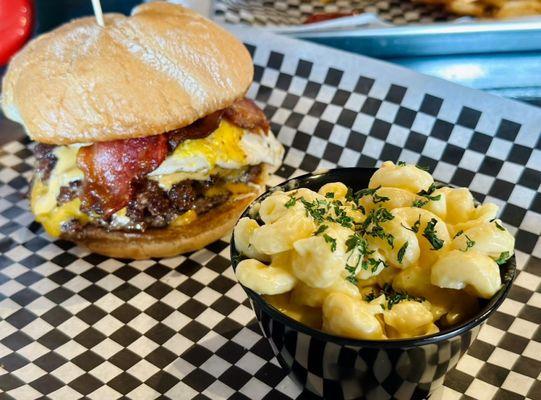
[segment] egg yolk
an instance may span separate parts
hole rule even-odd
[[[180,159],[187,159],[191,157],[204,157],[207,161],[211,169],[218,165],[218,166],[234,164],[242,165],[246,164],[246,156],[240,145],[241,139],[243,135],[243,129],[230,123],[226,120],[222,120],[217,130],[205,138],[201,139],[186,140],[178,146],[172,155],[172,157]]]

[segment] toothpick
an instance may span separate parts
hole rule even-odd
[[[94,12],[98,25],[104,27],[104,20],[100,0],[91,0],[92,2]]]

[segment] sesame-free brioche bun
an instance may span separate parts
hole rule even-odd
[[[206,212],[189,224],[164,228],[149,229],[143,232],[110,231],[94,225],[86,225],[74,234],[62,234],[61,238],[81,244],[93,252],[111,257],[131,259],[146,259],[156,257],[170,257],[200,249],[230,233],[242,213],[261,192],[256,192],[235,196],[225,203]]]
[[[126,139],[153,135],[183,127],[217,110],[225,108],[244,95],[252,81],[253,67],[251,58],[247,50],[235,37],[213,22],[186,8],[165,2],[154,2],[137,6],[129,17],[119,14],[105,14],[105,27],[100,27],[93,16],[77,19],[33,40],[12,59],[4,78],[2,88],[2,108],[7,117],[22,124],[31,138],[35,141],[57,145]]]

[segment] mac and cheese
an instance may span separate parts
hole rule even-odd
[[[465,320],[478,311],[478,298],[489,299],[501,288],[499,265],[513,255],[514,238],[495,217],[498,210],[494,204],[477,205],[467,188],[438,187],[429,173],[413,165],[385,162],[372,176],[368,188],[354,192],[339,182],[326,184],[317,192],[304,188],[283,192],[274,192],[260,203],[257,218],[241,218],[234,231],[235,246],[243,258],[236,267],[237,278],[245,286],[263,295],[268,302],[287,315],[305,324],[335,335],[359,339],[406,338],[431,334]]]

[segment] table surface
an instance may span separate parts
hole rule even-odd
[[[130,262],[97,256],[69,243],[49,238],[29,214],[27,201],[23,198],[31,172],[32,157],[27,144],[12,140],[21,138],[22,130],[15,124],[0,118],[0,225],[0,390],[5,398],[110,398],[155,398],[161,394],[170,398],[227,398],[274,399],[298,397],[299,391],[279,367],[266,340],[262,338],[245,297],[230,268],[227,238],[192,254],[171,259]],[[278,171],[278,179],[319,168],[356,165],[369,166],[386,159],[403,160],[428,165],[438,180],[475,188],[477,197],[496,202],[502,209],[501,218],[517,238],[517,263],[520,271],[506,302],[489,320],[472,347],[446,379],[444,398],[505,399],[541,399],[541,238],[541,141],[539,137],[540,116],[535,110],[413,75],[373,61],[306,45],[302,49],[284,39],[257,39],[245,33],[243,37],[254,55],[257,76],[248,96],[258,99],[272,123],[273,129],[288,149],[283,168]],[[351,66],[363,65],[362,74]]]

